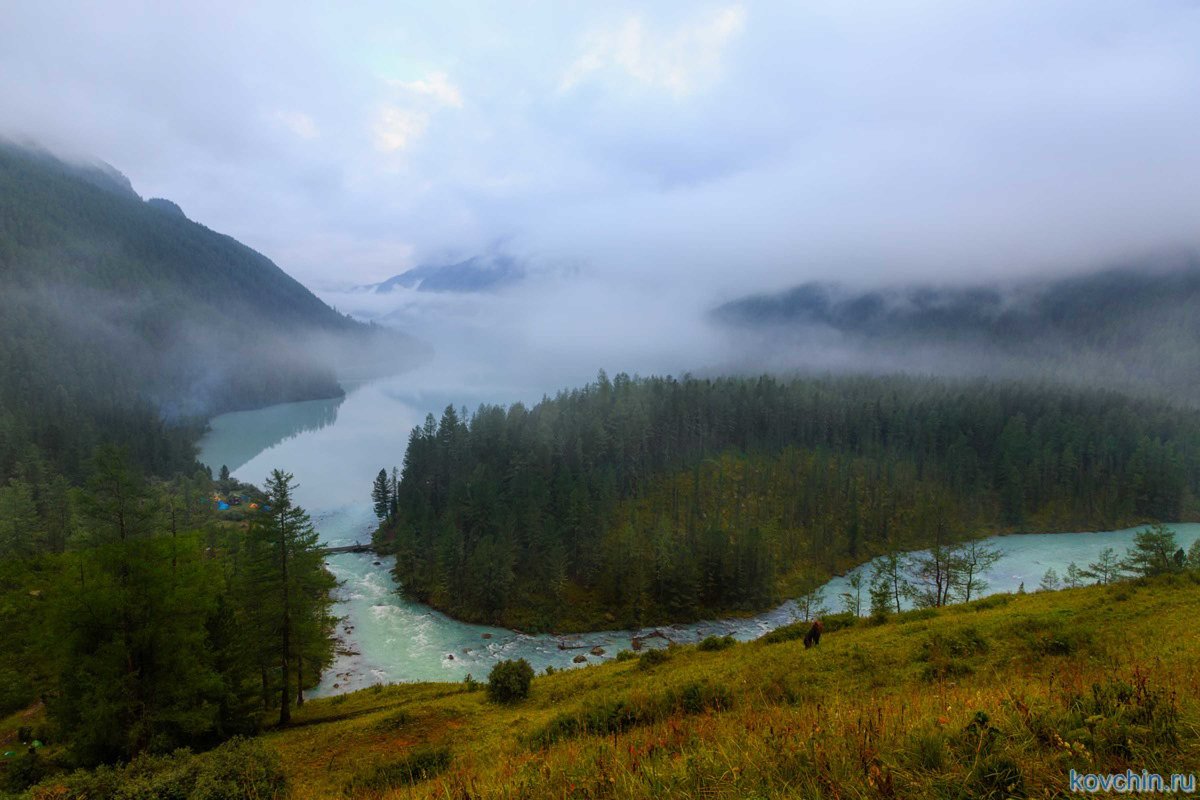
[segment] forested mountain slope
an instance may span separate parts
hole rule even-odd
[[[32,445],[72,478],[80,477],[82,461],[102,438],[124,443],[141,466],[160,474],[191,465],[193,431],[168,423],[268,403],[339,395],[334,363],[356,349],[379,343],[382,334],[334,311],[260,253],[187,219],[170,201],[144,202],[112,167],[70,164],[45,152],[0,142],[0,393],[0,478],[7,478]],[[392,350],[401,352],[406,345],[397,334]]]
[[[1114,394],[1021,384],[893,378],[673,380],[600,377],[599,382],[528,407],[483,406],[468,419],[453,408],[412,432],[392,508],[377,506],[385,521],[376,539],[397,553],[397,577],[406,593],[464,618],[524,628],[581,629],[673,622],[763,608],[872,555],[986,531],[1107,529],[1146,520],[1195,519],[1200,485],[1200,412]]]
[[[1200,263],[1194,258],[1156,262],[1058,279],[969,286],[905,285],[862,291],[828,283],[808,283],[780,293],[751,296],[725,304],[714,311],[715,319],[743,335],[764,366],[909,369],[939,374],[1038,377],[1164,395],[1185,403],[1196,404],[1195,386],[1200,377]]]

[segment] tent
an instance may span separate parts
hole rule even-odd
[[[218,503],[218,510],[228,510],[230,507],[228,503],[222,501]]]

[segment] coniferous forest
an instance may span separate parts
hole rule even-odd
[[[650,624],[762,609],[873,555],[986,532],[1108,529],[1147,520],[1196,519],[1200,482],[1200,414],[1193,410],[1111,393],[1009,383],[951,382],[906,377],[805,379],[746,378],[696,379],[601,377],[597,382],[530,407],[483,406],[472,414],[451,408],[412,431],[398,481],[383,472],[374,489],[380,545],[397,553],[396,576],[407,595],[466,618],[530,629],[579,629]]]
[[[238,734],[252,733],[273,716],[284,722],[333,657],[332,578],[326,570],[310,519],[292,500],[293,476],[275,470],[266,480],[262,511],[243,520],[213,511],[213,492],[257,491],[229,480],[213,481],[205,471],[168,480],[146,478],[123,450],[105,445],[89,459],[87,480],[73,489],[43,461],[22,462],[19,477],[0,489],[0,611],[5,621],[4,648],[0,649],[0,716],[40,701],[53,728],[36,736],[67,745],[71,764],[86,766],[128,759],[144,752],[168,753],[179,747],[207,748]]]

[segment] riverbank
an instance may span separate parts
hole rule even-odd
[[[828,586],[855,573],[864,572],[863,600],[865,609],[870,571],[863,569],[886,554],[877,554],[855,562],[845,561],[833,569],[825,569],[809,564],[800,566],[780,578],[774,597],[768,602],[752,608],[703,608],[693,614],[619,619],[607,610],[595,590],[568,583],[560,597],[538,597],[528,606],[512,609],[498,618],[487,618],[463,612],[462,608],[438,601],[436,597],[418,598],[405,595],[409,600],[431,608],[455,620],[468,624],[497,626],[523,635],[563,637],[609,632],[616,628],[631,630],[667,629],[717,621],[728,622],[754,619],[790,601]],[[1022,536],[1085,536],[1118,530],[1131,531],[1155,524],[1155,521],[1136,519],[1111,522],[1095,521],[1084,531],[1068,531],[1058,527],[1044,530],[1027,527],[1020,529],[996,526],[976,537],[975,541],[987,542]],[[371,540],[376,553],[395,556],[385,528],[381,527],[373,531]],[[542,629],[535,621],[548,601],[561,608],[554,626]],[[838,596],[824,597],[831,610],[841,610]],[[926,552],[918,542],[915,548],[903,551],[903,555],[910,557]],[[1042,576],[1038,574],[1028,588],[1032,590]],[[1190,520],[1172,524],[1189,525],[1197,523]],[[398,591],[404,594],[403,584],[397,579]],[[1084,568],[1086,561],[1077,565]]]
[[[258,777],[274,776],[293,798],[398,796],[428,798],[469,795],[474,798],[667,797],[827,796],[834,786],[842,796],[934,797],[959,796],[1057,796],[1067,793],[1069,772],[1200,772],[1200,669],[1195,662],[1194,621],[1200,613],[1200,578],[1184,574],[1115,585],[1022,595],[1001,595],[968,604],[895,615],[880,625],[862,621],[825,635],[818,647],[807,650],[799,639],[701,647],[679,646],[652,660],[638,658],[535,677],[527,700],[499,706],[472,684],[423,683],[383,686],[306,703],[286,728],[271,730],[233,751],[174,758],[195,760],[194,769],[148,761],[129,777],[157,790],[218,765]],[[45,784],[72,787],[78,797],[94,777],[79,775]],[[0,736],[30,721],[14,717],[0,724]]]

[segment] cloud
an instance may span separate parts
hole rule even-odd
[[[690,95],[714,79],[719,72],[722,54],[729,40],[743,29],[746,14],[741,6],[731,6],[704,15],[698,20],[664,33],[650,31],[643,17],[637,14],[630,15],[618,26],[594,31],[587,36],[584,51],[563,74],[559,86],[560,91],[566,92],[606,69],[616,68],[635,80],[652,87],[666,90],[678,97]]]
[[[964,3],[731,3],[487,4],[459,0],[421,6],[331,8],[269,0],[248,7],[223,1],[160,10],[132,0],[82,7],[62,0],[14,6],[0,29],[0,131],[106,160],[127,173],[140,194],[174,199],[196,220],[258,248],[308,284],[366,283],[415,264],[465,259],[502,240],[514,255],[575,264],[592,284],[654,304],[679,304],[679,285],[696,311],[734,295],[833,277],[876,283],[910,279],[963,280],[1085,269],[1156,249],[1199,249],[1200,155],[1191,135],[1200,125],[1200,8],[1187,0]],[[529,293],[525,315],[544,315],[551,294]]]
[[[315,123],[311,117],[301,112],[291,111],[278,111],[271,115],[273,119],[289,130],[299,138],[309,140],[318,138],[320,133]]]
[[[391,85],[419,95],[428,97],[441,105],[453,108],[463,108],[463,102],[460,89],[450,81],[448,75],[444,72],[434,72],[422,79],[411,81],[390,81]]]
[[[429,114],[425,112],[388,105],[379,108],[374,127],[375,146],[382,152],[391,152],[406,149],[417,139],[423,135],[429,123]]]

